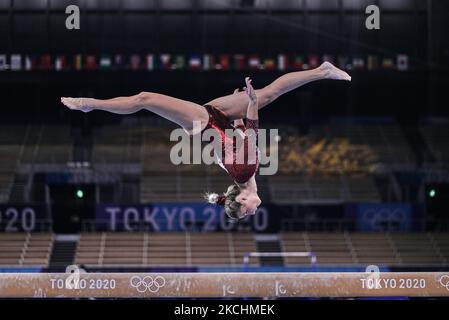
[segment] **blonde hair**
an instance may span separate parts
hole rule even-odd
[[[216,193],[205,193],[205,199],[210,203],[222,205],[224,206],[225,212],[228,217],[233,220],[239,220],[243,218],[240,211],[242,205],[235,198],[241,193],[240,188],[234,184],[229,186],[225,194],[220,195]]]

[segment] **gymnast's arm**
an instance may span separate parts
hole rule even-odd
[[[233,123],[234,124],[234,128],[239,129],[241,129],[243,132],[245,129],[245,127],[243,119],[235,119]],[[234,95],[239,93],[240,91],[240,89],[238,88],[236,89],[235,89],[233,93]]]
[[[257,149],[258,143],[258,100],[254,89],[251,84],[252,80],[248,77],[244,79],[246,83],[245,91],[249,99],[247,110],[247,118],[245,134],[247,143],[246,142],[248,153],[248,164],[255,164],[257,161],[258,153]]]
[[[252,80],[248,77],[246,77],[245,80],[246,84],[245,91],[246,92],[249,99],[246,116],[247,120],[253,120],[258,121],[258,100],[254,89],[252,86]]]

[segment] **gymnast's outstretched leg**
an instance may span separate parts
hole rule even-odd
[[[84,112],[88,112],[94,110],[101,110],[119,114],[131,114],[143,109],[148,110],[165,118],[179,125],[190,132],[193,128],[193,122],[197,121],[201,122],[201,130],[205,127],[209,119],[209,116],[205,108],[200,105],[191,102],[152,92],[141,92],[139,94],[127,97],[120,97],[109,99],[79,98],[61,98],[61,102],[69,108],[73,110],[79,110]]]
[[[264,107],[272,102],[280,96],[301,86],[313,81],[328,79],[350,81],[351,77],[345,72],[339,69],[328,62],[324,62],[320,67],[311,70],[294,72],[288,73],[278,78],[270,84],[263,88],[256,90],[256,94],[259,101],[259,109]],[[219,109],[232,120],[244,118],[246,113],[247,105],[247,98],[245,92],[240,92],[234,94],[221,97],[213,100],[207,103]]]

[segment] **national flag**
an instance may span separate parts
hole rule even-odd
[[[263,61],[263,62],[262,66],[264,70],[274,70],[275,68],[275,62],[273,58],[265,58]]]
[[[175,62],[174,66],[176,70],[184,70],[185,68],[185,59],[184,55],[178,55],[176,56],[175,57]]]
[[[20,54],[12,54],[11,56],[11,60],[10,67],[12,71],[20,71],[22,68],[22,58]]]
[[[407,71],[409,67],[409,63],[408,56],[409,55],[401,54],[397,56],[397,69],[400,71]]]
[[[200,55],[194,54],[195,55],[191,55],[189,59],[189,68],[192,70],[197,70],[201,69],[202,63]]]
[[[66,69],[66,56],[64,55],[60,55],[55,58],[55,66],[54,64],[55,70],[60,71]]]
[[[365,67],[365,62],[363,58],[359,57],[354,57],[352,62],[354,69],[359,70],[363,70]]]
[[[379,66],[378,59],[378,57],[374,55],[368,55],[367,62],[367,69],[371,71],[373,70],[377,70]]]
[[[152,54],[147,54],[146,57],[146,69],[149,70],[154,70],[154,55]]]
[[[309,64],[309,68],[317,68],[320,64],[320,59],[318,55],[309,55],[308,60]]]
[[[222,70],[226,71],[230,69],[230,56],[227,54],[224,54],[220,55],[220,62],[218,65],[217,63],[215,68],[218,70]]]
[[[237,70],[244,70],[245,68],[245,56],[242,54],[235,54],[234,57],[234,69]]]
[[[81,54],[77,54],[76,56],[75,54],[74,61],[75,70],[77,70],[78,71],[83,69],[83,65],[82,56]]]
[[[295,70],[299,70],[308,69],[304,67],[304,61],[303,56],[299,55],[297,55],[294,57],[293,64],[293,69]]]
[[[112,66],[112,60],[110,55],[106,55],[104,54],[100,56],[100,60],[99,65],[101,70],[107,70],[111,68]]]
[[[8,69],[7,59],[5,54],[0,54],[0,71],[3,71]]]
[[[37,67],[36,57],[34,56],[26,55],[25,58],[24,65],[24,69],[27,71],[35,70]]]
[[[160,57],[161,69],[166,70],[172,69],[171,68],[171,55],[169,54],[160,54]]]
[[[51,56],[49,54],[45,54],[41,56],[40,62],[40,66],[41,70],[50,70],[51,68]]]
[[[385,69],[390,69],[388,70],[394,69],[394,62],[392,58],[383,58],[382,63],[382,67]]]
[[[288,67],[288,60],[286,55],[284,54],[279,54],[277,58],[277,62],[278,68],[279,71],[283,71],[287,69]]]
[[[116,54],[114,57],[113,69],[115,70],[119,70],[123,69],[123,56],[120,54]]]
[[[140,69],[141,59],[140,55],[134,54],[130,56],[130,69],[135,71]]]
[[[251,55],[248,60],[248,64],[249,68],[255,70],[260,68],[260,61],[258,56],[256,55]]]
[[[96,70],[97,68],[97,63],[96,56],[94,55],[87,55],[86,58],[86,70]]]
[[[207,70],[206,71],[210,70],[215,69],[215,59],[213,55],[208,54],[204,54],[203,57],[203,70]]]

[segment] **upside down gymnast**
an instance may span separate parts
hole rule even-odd
[[[255,176],[259,163],[257,158],[249,160],[250,156],[247,155],[248,141],[251,134],[256,134],[256,139],[251,140],[257,142],[258,118],[258,110],[266,106],[282,95],[312,81],[327,79],[351,81],[351,77],[345,72],[339,69],[328,62],[324,63],[316,69],[288,73],[278,78],[270,84],[260,89],[254,89],[249,78],[245,78],[246,86],[243,91],[235,90],[233,94],[214,99],[203,106],[195,103],[152,92],[142,92],[136,95],[109,99],[79,98],[61,98],[61,102],[70,109],[86,112],[94,110],[101,110],[119,114],[130,114],[144,109],[150,111],[179,125],[191,135],[196,135],[207,129],[215,129],[222,138],[222,157],[226,150],[232,150],[234,160],[239,153],[244,152],[245,163],[219,163],[234,182],[222,195],[214,193],[206,193],[206,199],[211,203],[216,203],[224,206],[226,215],[233,220],[239,220],[250,214],[254,214],[261,201],[257,193],[257,187]],[[226,144],[232,143],[232,139],[227,139],[224,133],[226,129],[236,130],[244,139],[244,144],[237,150],[233,148],[227,149]],[[193,122],[201,122],[201,127],[199,131]]]

